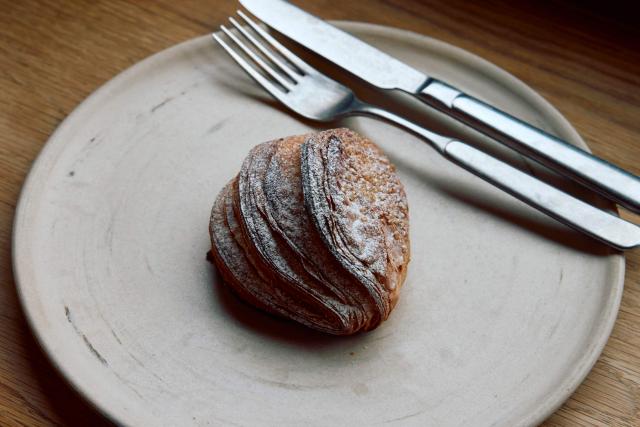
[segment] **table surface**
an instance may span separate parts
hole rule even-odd
[[[134,0],[61,0],[56,2],[0,0],[0,123],[0,358],[0,425],[110,425],[59,376],[33,338],[18,301],[11,266],[11,228],[18,196],[29,167],[51,133],[75,106],[105,81],[147,56],[182,41],[211,31],[239,7],[231,0],[138,1]],[[294,0],[298,4],[324,18],[369,22],[402,28],[435,37],[480,55],[525,81],[558,108],[577,129],[596,154],[640,175],[640,49],[640,36],[631,7],[609,8],[607,4],[579,5],[566,2],[518,2],[498,1],[468,2],[462,0],[428,1],[407,0],[333,1]],[[640,426],[640,249],[627,254],[625,289],[617,322],[605,350],[587,379],[563,406],[544,425],[599,425]],[[623,217],[640,223],[640,217],[622,211]]]

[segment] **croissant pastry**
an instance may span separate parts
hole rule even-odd
[[[381,150],[369,140],[348,129],[334,129],[321,132],[284,138],[264,143],[253,148],[244,161],[238,175],[219,193],[212,210],[210,226],[213,259],[225,282],[240,298],[260,309],[330,334],[343,335],[374,329],[387,318],[397,301],[410,258],[408,208],[405,192],[393,166]]]

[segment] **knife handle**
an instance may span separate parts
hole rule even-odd
[[[640,178],[629,172],[564,141],[465,93],[447,84],[434,79],[429,82],[416,97],[447,113],[451,113],[460,120],[484,133],[491,135],[492,131],[507,138],[507,145],[533,159],[636,213],[640,213]]]
[[[629,249],[640,245],[640,228],[633,224],[592,206],[557,189],[467,144],[453,140],[444,147],[444,156],[455,163],[533,207],[562,222],[609,245],[619,249]]]
[[[356,99],[350,109],[350,114],[365,115],[383,119],[406,129],[422,137],[447,159],[524,202],[563,223],[618,249],[629,249],[640,246],[640,227],[582,201],[520,170],[469,145],[435,133],[415,123],[386,110],[362,102]]]

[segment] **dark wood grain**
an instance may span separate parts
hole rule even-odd
[[[63,381],[43,354],[31,334],[18,302],[10,261],[12,221],[17,198],[28,169],[52,131],[77,104],[109,78],[152,53],[212,30],[239,7],[231,0],[203,1],[66,0],[57,2],[0,0],[0,209],[0,397],[0,425],[109,425]],[[398,27],[436,37],[480,55],[521,78],[548,99],[573,123],[595,153],[640,175],[640,33],[632,7],[625,7],[623,2],[590,3],[552,2],[372,0],[364,1],[297,0],[311,12],[329,19],[357,20]],[[551,426],[600,425],[640,426],[640,250],[628,254],[625,288],[621,309],[613,334],[595,368],[573,396],[545,424]],[[637,222],[640,218],[623,212],[624,216]]]

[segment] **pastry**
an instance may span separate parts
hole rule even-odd
[[[379,148],[366,139],[347,129],[337,129],[318,133],[289,137],[261,144],[253,148],[246,158],[237,177],[220,192],[213,207],[210,224],[213,258],[225,282],[242,299],[260,309],[298,322],[326,333],[345,335],[373,329],[386,319],[396,303],[409,260],[408,211],[404,190],[391,164]]]
[[[367,139],[348,129],[336,129],[318,133],[306,140],[302,148],[302,173],[305,205],[328,248],[344,267],[369,286],[371,292],[382,307],[385,319],[397,301],[399,291],[406,275],[406,268],[410,258],[409,239],[408,208],[405,192],[393,166],[380,148]]]

